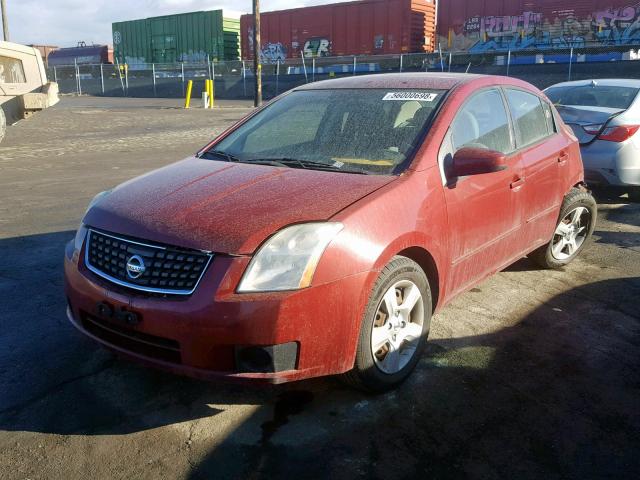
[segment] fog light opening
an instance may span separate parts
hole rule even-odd
[[[290,343],[268,346],[253,346],[237,347],[235,353],[237,370],[241,373],[272,373],[290,370],[294,370],[296,366],[298,350],[298,345],[295,341]]]

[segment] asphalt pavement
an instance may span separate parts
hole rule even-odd
[[[378,396],[363,395],[328,377],[274,388],[207,383],[151,370],[118,358],[78,333],[66,320],[62,278],[62,253],[93,195],[132,177],[188,156],[250,110],[247,102],[233,102],[216,110],[181,109],[178,100],[64,98],[61,104],[12,127],[0,147],[0,479],[205,478],[460,478],[639,478],[640,467],[640,206],[608,192],[598,192],[600,214],[594,237],[579,259],[562,271],[543,271],[525,258],[457,299],[434,318],[427,351],[411,378],[397,391]]]

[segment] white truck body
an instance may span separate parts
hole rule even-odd
[[[7,124],[12,124],[26,117],[35,112],[56,104],[59,100],[57,83],[48,82],[44,65],[40,52],[35,48],[9,42],[0,41],[0,141],[4,136]]]

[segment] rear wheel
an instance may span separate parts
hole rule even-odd
[[[589,191],[573,188],[565,198],[560,214],[556,229],[550,242],[531,253],[529,258],[544,268],[556,269],[564,266],[571,262],[579,253],[583,249],[586,242],[591,236],[595,227],[597,215],[597,203]]]
[[[372,392],[381,392],[393,388],[405,380],[415,367],[425,346],[430,326],[431,312],[431,297],[428,279],[418,264],[407,258],[398,256],[393,259],[383,270],[377,280],[367,306],[361,329],[356,355],[355,368],[344,376],[346,380],[357,387]]]

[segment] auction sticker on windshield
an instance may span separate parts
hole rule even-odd
[[[439,95],[435,93],[417,92],[388,92],[383,98],[384,101],[403,101],[412,100],[426,102],[431,102],[435,100]]]

